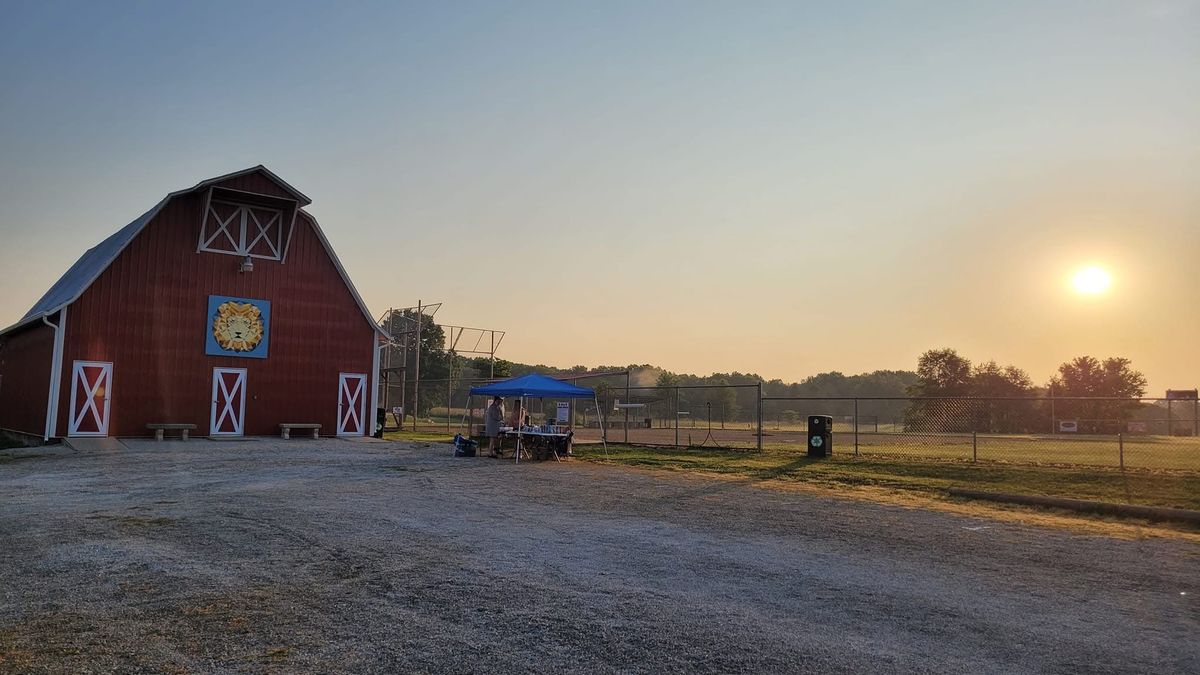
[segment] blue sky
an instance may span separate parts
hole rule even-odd
[[[16,320],[79,254],[170,192],[208,177],[262,162],[303,191],[372,310],[442,300],[444,321],[507,329],[506,357],[557,364],[651,362],[679,371],[753,371],[790,380],[820,371],[912,367],[922,349],[952,345],[974,358],[1017,363],[1043,382],[1057,363],[1079,354],[1129,356],[1159,388],[1194,386],[1200,378],[1194,266],[1200,238],[1200,3],[1168,2],[639,3],[8,3],[0,66],[0,263],[6,271],[0,323]],[[1110,267],[1117,283],[1106,298],[1081,299],[1065,289],[1070,271],[1092,261]],[[815,305],[828,323],[809,319]]]

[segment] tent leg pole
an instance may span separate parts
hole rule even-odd
[[[594,402],[597,413],[598,421],[601,430],[602,442],[606,458],[608,460],[608,454],[605,429],[604,426],[603,418],[598,401],[598,396],[594,396]]]
[[[471,408],[472,396],[468,393],[465,404],[464,411],[460,424],[458,432],[460,434],[466,422],[467,417]],[[468,437],[471,435],[468,433]]]

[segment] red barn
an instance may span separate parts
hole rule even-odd
[[[381,333],[314,218],[303,209],[311,200],[260,165],[171,193],[150,210],[84,254],[20,321],[0,332],[0,428],[46,438],[84,436],[147,436],[147,424],[168,423],[194,424],[198,435],[266,435],[279,433],[280,423],[320,423],[322,435],[364,435],[372,432]]]

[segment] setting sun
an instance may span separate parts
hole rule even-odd
[[[1090,266],[1077,271],[1073,277],[1072,283],[1077,292],[1088,295],[1097,295],[1105,293],[1111,285],[1112,281],[1111,275],[1105,269],[1095,266]]]

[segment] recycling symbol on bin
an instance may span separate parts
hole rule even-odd
[[[821,447],[823,444],[823,438],[820,436],[812,436],[810,439],[810,444],[814,447]]]

